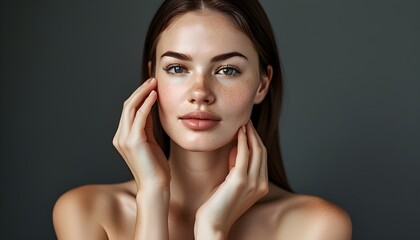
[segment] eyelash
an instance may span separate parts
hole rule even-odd
[[[241,73],[241,72],[237,66],[227,64],[217,69],[216,74],[221,74],[231,77],[235,76]],[[179,64],[170,64],[166,66],[162,69],[165,71],[169,74],[175,75],[176,74],[180,74],[186,72],[188,73],[188,70],[183,65]],[[219,73],[224,70],[234,70],[235,72],[231,74],[227,74]],[[183,72],[170,72],[176,68],[181,68]]]
[[[182,69],[183,71],[184,73],[184,71],[188,72],[185,67],[179,64],[171,64],[166,66],[162,69],[165,71],[169,74],[180,74],[182,73],[172,72],[169,71],[174,70],[174,68],[178,67]]]
[[[233,70],[236,72],[232,74],[223,74],[229,77],[232,77],[237,75],[241,73],[241,72],[238,67],[231,65],[227,64],[229,65],[225,65],[220,68],[216,71],[216,73],[217,75],[220,71],[225,70]]]

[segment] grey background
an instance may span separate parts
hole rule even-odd
[[[353,221],[354,239],[417,239],[420,210],[419,176],[420,164],[419,58],[420,52],[419,0],[358,0],[348,1],[326,0],[263,0],[263,4],[274,26],[284,67],[287,73],[287,95],[281,125],[282,148],[289,179],[296,192],[318,195],[338,204],[347,210]],[[63,192],[80,185],[92,183],[113,183],[130,179],[130,172],[111,144],[116,129],[124,101],[139,84],[140,58],[146,28],[160,1],[59,1],[51,0],[29,1],[18,0],[1,2],[1,125],[0,177],[1,187],[0,239],[55,239],[50,215],[54,202]]]

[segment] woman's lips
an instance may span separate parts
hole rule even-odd
[[[193,130],[202,131],[207,130],[214,127],[219,123],[221,119],[218,117],[210,113],[201,111],[194,111],[196,112],[191,112],[187,114],[180,117],[181,120],[184,125],[189,128]]]

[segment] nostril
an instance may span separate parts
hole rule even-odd
[[[213,97],[209,96],[203,96],[199,97],[194,97],[189,99],[189,102],[192,103],[209,104],[211,104],[213,101]]]
[[[213,103],[215,97],[210,89],[203,86],[199,87],[197,87],[193,89],[192,90],[189,94],[189,99],[187,100],[191,103],[196,104],[212,104],[212,101]]]

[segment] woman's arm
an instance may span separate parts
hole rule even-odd
[[[169,239],[168,220],[170,171],[168,162],[163,152],[153,136],[153,122],[150,112],[157,99],[157,94],[155,90],[157,85],[156,79],[148,79],[125,101],[118,128],[113,139],[113,144],[123,158],[133,174],[137,187],[136,201],[137,211],[134,235],[134,239],[150,240],[148,239],[165,240]],[[54,225],[58,239],[62,240],[69,239],[91,239],[95,240],[108,239],[107,231],[101,223],[105,217],[112,218],[113,206],[108,204],[112,202],[112,194],[92,191],[87,191],[88,187],[81,187],[70,191],[61,196],[54,207],[53,214]]]
[[[136,198],[137,208],[137,215],[134,239],[140,239],[144,240],[149,239],[155,239],[160,240],[169,239],[168,222],[169,202],[170,194],[169,189],[161,189],[153,188],[155,189],[150,189],[139,192]]]
[[[257,132],[250,121],[238,131],[238,141],[236,151],[233,148],[229,161],[230,171],[226,179],[217,189],[214,193],[197,211],[194,229],[195,239],[201,240],[210,239],[227,239],[230,229],[240,216],[268,192],[267,156],[266,149]]]
[[[125,101],[123,110],[118,128],[113,140],[113,144],[127,163],[134,177],[137,187],[137,193],[136,198],[137,210],[134,239],[139,240],[146,240],[150,239],[163,240],[169,239],[168,222],[169,198],[170,194],[169,187],[171,175],[168,162],[162,150],[154,138],[151,111],[153,105],[157,99],[157,92],[154,90],[157,86],[157,80],[153,78],[146,81]]]

